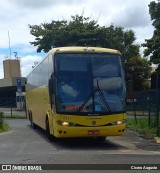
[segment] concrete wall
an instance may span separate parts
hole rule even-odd
[[[13,86],[17,86],[17,77],[12,77],[14,78],[8,78],[0,79],[0,87],[4,87]],[[24,86],[25,86],[26,78],[25,77],[21,77],[21,85]]]
[[[0,79],[0,87],[11,86],[12,86],[12,78],[7,78],[3,79]]]
[[[13,59],[9,59],[4,61],[3,62],[4,74],[4,78],[21,77],[20,64],[20,60]]]

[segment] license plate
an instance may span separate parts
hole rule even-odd
[[[99,130],[89,130],[88,133],[88,135],[99,135],[100,134]]]

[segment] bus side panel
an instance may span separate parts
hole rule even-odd
[[[44,129],[46,129],[45,120],[46,120],[46,116],[47,112],[51,110],[49,97],[48,88],[47,86],[41,86],[43,87],[39,87],[28,92],[27,91],[26,98],[27,102],[26,102],[28,111],[31,111],[33,120],[34,123]]]

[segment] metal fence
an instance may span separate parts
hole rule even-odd
[[[0,98],[0,107],[16,107],[16,97],[7,97],[5,98]]]
[[[0,98],[0,112],[3,112],[5,118],[6,117],[26,117],[25,109],[25,105],[24,105],[20,108],[21,109],[17,108],[16,97],[8,97],[4,98]]]
[[[160,136],[160,94],[160,90],[149,90],[147,91],[137,92],[133,94],[132,95],[131,97],[127,98],[127,117],[129,117],[134,118],[136,123],[140,120],[138,119],[144,118],[148,127],[148,128],[152,128],[156,129],[157,136]],[[25,106],[23,109],[19,110],[17,108],[16,102],[16,98],[14,97],[10,97],[8,98],[0,98],[0,112],[5,112],[3,113],[7,116],[19,115],[17,116],[26,116],[25,110]]]
[[[160,90],[149,90],[147,91],[137,92],[131,95],[133,96],[127,99],[127,116],[130,117],[134,118],[136,123],[138,122],[140,118],[144,118],[147,122],[146,124],[147,124],[149,128],[153,128],[156,129],[157,136],[160,136],[160,108],[159,110],[160,102]]]

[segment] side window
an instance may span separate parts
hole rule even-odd
[[[48,79],[49,81],[48,74],[48,57],[46,57],[39,65],[37,68],[38,70],[38,75],[37,73],[38,77],[38,86],[44,85],[48,85]]]
[[[51,53],[48,57],[48,78],[49,80],[51,75],[54,71],[53,67],[54,67],[53,61],[53,57]]]

